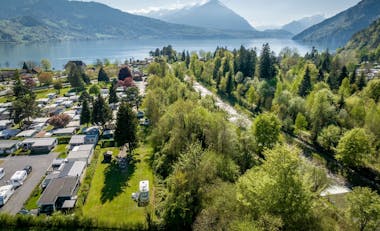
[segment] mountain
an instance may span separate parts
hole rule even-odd
[[[367,28],[355,34],[346,45],[346,46],[338,52],[346,54],[351,54],[356,57],[361,56],[368,56],[373,57],[377,60],[380,55],[380,18],[374,22]]]
[[[283,26],[282,27],[283,30],[288,31],[296,35],[297,34],[312,26],[321,22],[326,18],[322,15],[313,15],[315,16],[305,17],[304,18],[297,20],[293,21]]]
[[[380,17],[380,0],[363,0],[356,5],[324,21],[307,29],[294,37],[295,40],[301,41],[309,44],[318,45],[323,45],[331,48],[335,48],[344,46],[355,33],[361,30],[366,28],[375,20]]]
[[[255,37],[256,33],[240,33],[180,25],[166,22],[159,20],[123,12],[99,3],[62,0],[1,0],[0,17],[0,42],[30,42],[60,40],[81,39],[96,39],[119,38],[135,39],[140,38],[180,39],[185,38],[223,38],[221,37],[234,38],[241,37],[250,38]]]
[[[193,26],[225,30],[242,31],[251,31],[255,29],[250,25],[248,21],[230,9],[218,0],[210,0],[204,4],[187,7],[181,9],[169,10],[164,10],[153,12],[146,14],[148,16],[160,19],[168,22],[181,24]]]

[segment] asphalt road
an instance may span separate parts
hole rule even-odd
[[[24,184],[15,190],[15,192],[5,205],[0,209],[0,213],[6,213],[15,214],[19,212],[23,207],[23,205],[29,197],[34,189],[40,182],[46,171],[51,164],[54,159],[58,157],[58,153],[51,153],[46,155],[20,156],[1,158],[0,159],[1,160],[5,161],[0,164],[0,168],[4,168],[5,172],[5,176],[0,182],[0,186],[6,185],[6,181],[10,179],[14,172],[18,170],[22,170],[26,165],[31,165],[33,169],[31,173],[24,182]]]

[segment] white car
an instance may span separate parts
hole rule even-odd
[[[3,168],[0,168],[0,180],[5,176],[5,172]]]

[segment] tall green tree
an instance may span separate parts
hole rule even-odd
[[[97,124],[103,126],[112,119],[112,113],[110,108],[106,102],[105,101],[103,97],[99,94],[97,98],[93,104],[92,117],[91,116],[92,122],[92,123]]]
[[[117,115],[117,120],[115,134],[115,140],[118,146],[121,146],[127,143],[129,146],[130,150],[131,150],[136,146],[137,142],[137,118],[136,114],[132,111],[131,107],[126,103],[122,103],[122,104],[119,109]]]
[[[104,67],[101,67],[98,74],[98,81],[101,82],[101,81],[105,82],[109,82],[110,80],[109,76],[108,75],[103,68]]]
[[[235,87],[235,83],[234,81],[233,74],[231,71],[227,73],[226,88],[226,94],[230,96],[231,96],[232,93]]]
[[[312,87],[311,83],[311,79],[309,67],[307,67],[303,79],[299,88],[299,95],[303,97],[307,96],[310,92]]]
[[[261,79],[264,79],[269,80],[274,78],[275,76],[275,69],[273,61],[273,58],[271,53],[269,44],[267,43],[263,45],[263,46],[260,58],[259,67],[259,75]]]
[[[359,90],[365,89],[363,88],[366,86],[367,82],[366,77],[364,73],[365,72],[361,72],[359,79],[357,81],[357,85]]]
[[[69,63],[66,67],[66,71],[68,72],[68,80],[72,88],[75,88],[79,90],[83,90],[85,85],[85,84],[82,77],[83,77],[83,71],[81,67],[79,67],[73,63]]]
[[[115,103],[117,103],[119,100],[117,94],[117,84],[116,79],[114,82],[113,80],[109,90],[109,102],[110,104]]]
[[[89,124],[91,121],[91,112],[88,101],[85,98],[82,103],[82,108],[80,116],[80,123],[81,125],[85,124]]]
[[[261,152],[265,149],[268,148],[273,148],[278,141],[279,139],[281,124],[278,118],[274,114],[270,113],[263,113],[256,117],[253,124],[252,130],[255,138],[258,151]]]
[[[266,158],[261,166],[257,166],[250,170],[238,180],[237,187],[237,196],[238,200],[244,209],[247,209],[247,216],[251,216],[253,220],[258,220],[265,215],[269,215],[281,220],[280,227],[274,230],[299,230],[301,227],[305,230],[311,230],[313,222],[317,222],[313,217],[312,207],[313,205],[313,193],[307,186],[302,169],[304,165],[299,158],[299,151],[286,146],[276,146],[273,150],[265,150],[264,154]]]
[[[28,87],[21,81],[16,72],[16,79],[15,83],[13,87],[13,92],[15,99],[12,103],[12,119],[13,117],[15,123],[19,123],[26,119],[29,121],[31,117],[32,117],[38,113],[38,108],[36,102],[36,96],[30,87]]]
[[[355,128],[345,133],[343,137],[340,140],[337,149],[337,153],[336,158],[341,161],[345,164],[349,166],[362,166],[366,160],[368,160],[373,151],[372,143],[371,142],[371,138],[364,129],[360,128]]]
[[[347,216],[354,225],[355,229],[360,231],[369,230],[377,230],[380,225],[380,196],[374,191],[368,188],[356,187],[358,188],[354,188],[352,192],[347,194],[346,198],[348,202]]]

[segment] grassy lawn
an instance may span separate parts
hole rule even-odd
[[[145,224],[147,211],[151,211],[153,215],[153,208],[154,204],[152,200],[154,194],[153,181],[153,172],[148,163],[148,158],[152,151],[151,148],[144,145],[135,150],[135,157],[136,162],[134,166],[130,166],[126,172],[121,171],[116,164],[108,164],[102,163],[103,157],[102,153],[105,151],[111,149],[102,149],[96,169],[91,185],[90,191],[83,209],[83,215],[96,219],[100,222],[104,222],[115,227],[119,227],[128,224]],[[150,189],[151,201],[149,207],[138,207],[136,203],[131,198],[131,194],[138,191],[139,183],[142,180],[149,180],[150,184]],[[114,155],[118,153],[117,149],[113,148]]]
[[[49,97],[47,95],[51,93],[56,93],[56,90],[52,88],[47,89],[43,90],[35,91],[36,95],[37,100],[38,99],[45,98]],[[70,87],[65,87],[60,90],[60,92],[59,96],[62,96],[67,93],[70,89]]]
[[[38,207],[37,203],[42,193],[42,189],[40,188],[40,184],[38,184],[31,194],[27,201],[25,202],[24,207],[25,209],[30,210],[34,209],[38,209]]]
[[[55,149],[52,151],[55,152],[59,153],[58,159],[59,158],[65,158],[67,157],[66,146],[68,145],[64,144],[61,144],[57,145]]]

